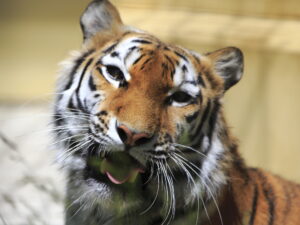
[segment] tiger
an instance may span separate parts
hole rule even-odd
[[[56,145],[59,153],[57,159],[66,175],[65,225],[157,225],[161,224],[184,225],[293,225],[300,224],[300,186],[263,170],[248,167],[238,151],[238,141],[232,134],[224,116],[223,101],[224,94],[242,78],[244,63],[242,51],[235,47],[228,47],[203,54],[172,44],[165,43],[147,32],[124,24],[117,9],[107,0],[94,0],[87,7],[79,20],[83,34],[83,47],[64,62],[57,83],[53,122]]]

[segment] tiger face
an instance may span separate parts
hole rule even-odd
[[[164,202],[165,198],[172,199],[172,211],[178,201],[183,201],[187,204],[188,195],[200,195],[202,190],[195,190],[197,182],[205,182],[204,178],[215,174],[216,183],[226,182],[216,158],[218,153],[225,151],[217,146],[209,152],[213,140],[218,135],[215,131],[221,106],[220,100],[225,91],[241,79],[243,64],[243,57],[239,49],[231,47],[202,55],[178,46],[164,43],[148,33],[124,26],[115,8],[107,1],[93,1],[80,19],[84,37],[83,49],[66,64],[58,83],[59,96],[56,101],[55,114],[56,137],[62,153],[58,158],[69,171],[69,186],[74,189],[68,194],[71,202],[83,198],[92,205],[96,201],[102,207],[114,211],[120,202],[126,202],[126,209],[149,204],[157,196],[157,202]],[[198,170],[203,172],[198,174]]]

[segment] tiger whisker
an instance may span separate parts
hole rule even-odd
[[[144,214],[150,210],[152,208],[156,201],[157,200],[160,187],[160,183],[159,174],[157,174],[157,188],[156,193],[154,199],[150,205],[145,209],[147,210],[145,210],[141,213],[140,214],[140,215]]]
[[[83,208],[87,206],[87,199],[86,201],[87,197],[86,196],[92,192],[93,192],[93,190],[89,190],[91,191],[88,191],[78,198],[79,202],[80,200],[80,205],[81,205],[71,217],[70,219],[71,219],[77,215]],[[85,200],[85,204],[82,203],[82,200]]]
[[[178,158],[176,154],[171,156],[174,161],[174,159],[178,161],[176,162],[180,164],[182,169],[185,171],[187,176],[190,177],[191,181],[192,181],[194,186],[196,186],[195,180],[194,179],[190,173],[186,168],[185,164],[187,163],[185,162],[179,158]],[[198,195],[197,198],[197,210],[198,208],[197,213],[196,221],[195,225],[196,224],[198,223],[199,211],[199,198],[200,198],[205,211],[205,213],[208,219],[210,220],[210,218],[206,207],[203,199],[201,195]]]
[[[169,170],[172,176],[172,177],[170,176],[167,177],[169,181],[169,185],[171,194],[172,194],[171,199],[172,201],[170,205],[170,212],[171,214],[170,221],[174,219],[175,215],[175,206],[176,204],[175,199],[175,195],[174,184],[172,179],[173,176],[175,180],[175,178],[172,171],[171,170],[167,162],[166,165],[166,170]]]
[[[162,162],[160,162],[161,169],[163,173],[164,176],[163,177],[166,183],[165,182],[166,187],[165,188],[167,192],[167,205],[166,203],[167,214],[162,224],[163,224],[167,223],[168,225],[173,218],[175,214],[175,198],[174,194],[173,183],[172,179],[170,179],[170,176],[169,176],[166,168]]]
[[[64,138],[52,143],[51,144],[49,147],[54,146],[62,142],[71,140],[72,139],[77,137],[81,137],[84,135],[80,134],[76,134],[78,135],[73,135],[66,138]],[[81,141],[82,140],[78,140],[77,143]]]
[[[74,153],[76,152],[85,146],[85,145],[90,144],[90,140],[86,140],[85,142],[81,143],[79,143],[72,148],[68,149],[66,152],[62,152],[61,155],[58,156],[57,160],[60,161],[64,161]]]
[[[191,167],[193,166],[199,170],[201,173],[201,169],[196,166],[192,163],[188,161],[183,157],[176,153],[174,154],[176,154],[181,158],[186,161],[186,167],[187,165],[202,182],[203,184],[206,188],[206,189],[209,193],[212,198],[218,212],[219,217],[222,225],[223,225],[223,222],[219,207],[215,198],[213,194],[210,189],[206,183],[205,181],[204,183],[202,177]],[[211,182],[210,180],[207,181]]]
[[[207,155],[206,155],[198,150],[195,149],[189,146],[184,145],[176,143],[174,143],[172,144],[176,147],[180,147],[188,149],[202,156],[203,157],[207,158]]]

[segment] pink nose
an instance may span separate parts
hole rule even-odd
[[[131,146],[134,146],[141,145],[145,144],[151,140],[151,135],[142,132],[140,133],[136,133],[132,132],[129,128],[124,125],[121,125],[117,127],[117,131],[121,140],[122,140],[124,144]]]

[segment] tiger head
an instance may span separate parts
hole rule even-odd
[[[211,176],[222,181],[223,177],[217,158],[217,154],[222,154],[220,136],[218,121],[222,120],[221,100],[226,90],[239,81],[242,75],[243,65],[243,55],[239,49],[231,47],[205,54],[200,54],[178,46],[166,43],[143,31],[123,25],[118,12],[107,0],[96,0],[89,5],[81,17],[81,23],[84,39],[83,48],[65,64],[62,74],[57,84],[59,95],[56,100],[55,115],[56,136],[62,153],[59,157],[68,169],[70,176],[69,183],[92,198],[96,197],[107,207],[112,207],[113,201],[129,192],[129,186],[135,193],[136,202],[146,201],[141,193],[147,188],[155,190],[158,182],[164,183],[166,193],[176,193],[179,197],[181,192],[193,193],[193,186],[179,191],[175,189],[190,184],[187,180],[194,179],[194,183],[203,182],[205,177]],[[177,184],[182,177],[183,183]]]

